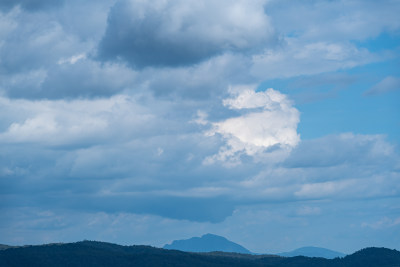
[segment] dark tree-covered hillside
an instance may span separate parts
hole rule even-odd
[[[306,266],[311,267],[316,266],[320,267],[351,266],[362,266],[366,267],[371,266],[389,267],[400,266],[400,251],[383,248],[367,248],[342,258],[338,258],[331,260],[322,258],[296,257],[283,257],[271,255],[255,255],[217,252],[211,253],[192,253],[175,250],[168,250],[156,248],[148,246],[122,246],[109,243],[89,241],[82,241],[82,242],[63,244],[52,244],[36,246],[11,247],[0,250],[0,266],[111,266],[115,267],[124,266],[212,266],[260,266],[295,267]]]

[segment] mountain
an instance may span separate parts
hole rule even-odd
[[[372,248],[365,248],[358,251],[341,259],[343,266],[394,266],[400,266],[400,252],[393,249],[370,247]]]
[[[228,240],[226,238],[216,235],[210,234],[206,234],[201,237],[193,237],[189,239],[183,240],[177,240],[173,241],[170,245],[168,244],[163,247],[165,249],[172,249],[184,251],[189,252],[210,252],[214,251],[231,252],[246,254],[251,254],[251,252],[242,246],[238,244]]]
[[[309,246],[307,247],[303,247],[289,252],[285,252],[277,254],[277,255],[287,257],[301,256],[312,257],[319,257],[328,259],[332,259],[338,257],[344,257],[347,255],[342,253],[335,251],[323,248]]]
[[[312,258],[300,256],[294,257],[285,257],[266,255],[258,255],[218,252],[198,253],[163,249],[146,246],[123,246],[109,243],[92,241],[82,241],[82,242],[58,244],[50,244],[33,246],[10,247],[0,251],[0,267],[7,266],[28,266],[32,267],[39,266],[55,266],[59,267],[74,266],[78,267],[83,266],[87,267],[94,266],[98,267],[107,266],[119,267],[128,266],[175,266],[179,267],[192,266],[201,266],[224,267],[238,266],[257,267],[265,266],[286,267],[302,267],[306,266],[331,267],[349,267],[353,266],[372,267],[389,267],[400,266],[400,251],[383,248],[367,248],[342,258],[329,259],[319,258]]]

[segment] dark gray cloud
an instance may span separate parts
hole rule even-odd
[[[194,64],[211,57],[226,52],[243,52],[260,48],[268,44],[273,37],[273,32],[267,17],[263,12],[259,2],[249,5],[239,2],[235,4],[229,0],[216,3],[212,1],[203,1],[199,3],[195,1],[157,1],[153,3],[131,0],[133,1],[120,1],[111,9],[108,19],[107,29],[98,49],[98,56],[100,60],[122,60],[134,67],[141,68],[149,66],[178,66]]]
[[[186,196],[162,195],[149,191],[148,193],[143,187],[140,192],[110,193],[105,192],[106,189],[99,185],[104,184],[104,180],[94,180],[88,181],[83,178],[80,180],[64,180],[60,177],[53,176],[51,180],[43,181],[43,178],[15,178],[22,180],[20,182],[3,180],[0,184],[3,187],[0,193],[3,194],[2,201],[0,205],[0,209],[14,207],[39,207],[50,210],[61,209],[80,211],[85,212],[103,212],[113,214],[124,212],[138,214],[150,214],[172,219],[187,220],[198,222],[210,222],[215,223],[220,222],[231,216],[235,206],[235,203],[227,197],[217,196],[206,197]],[[20,194],[25,191],[24,195]]]
[[[46,199],[42,196],[41,201],[45,201],[59,208],[69,208],[73,210],[78,210],[82,209],[86,211],[95,212],[101,211],[111,213],[126,212],[140,214],[151,214],[174,219],[195,221],[198,222],[210,222],[215,223],[223,221],[227,217],[231,215],[234,209],[234,204],[230,201],[221,197],[210,197],[206,198],[190,197],[162,196],[149,196],[106,196],[102,197],[94,196],[84,196],[73,199],[69,199],[65,203],[65,199],[61,197]],[[46,205],[41,203],[41,206]]]
[[[184,99],[187,101],[196,101],[192,103],[199,103],[203,101],[211,102],[209,101],[221,102],[221,98],[227,95],[226,89],[233,84],[245,84],[252,83],[257,79],[250,75],[247,71],[251,63],[249,58],[238,55],[226,55],[217,56],[193,66],[188,67],[166,68],[161,69],[151,68],[142,70],[138,76],[138,83],[150,90],[157,98],[178,99]],[[209,106],[217,106],[217,102],[216,105],[206,105]]]
[[[52,210],[59,209],[80,210],[84,212],[100,212],[113,213],[124,212],[140,214],[152,214],[174,219],[204,222],[220,222],[233,213],[234,203],[226,197],[209,195],[199,195],[183,192],[198,187],[203,187],[206,182],[213,184],[217,180],[226,179],[224,171],[218,168],[200,169],[201,158],[192,157],[188,159],[187,148],[180,147],[175,143],[173,152],[166,147],[162,156],[156,145],[152,146],[146,141],[148,153],[143,153],[143,149],[139,145],[131,146],[124,144],[127,149],[115,148],[115,144],[111,147],[95,148],[86,148],[86,154],[78,150],[44,149],[29,145],[29,153],[21,153],[21,146],[6,146],[0,154],[1,163],[0,167],[2,179],[0,180],[2,199],[1,207],[41,207]],[[242,172],[230,175],[229,179],[238,179]],[[195,144],[189,144],[185,143],[199,154],[199,149],[195,148]]]

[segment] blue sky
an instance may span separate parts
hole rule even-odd
[[[268,253],[287,251],[303,246],[319,246],[350,253],[367,246],[383,246],[400,250],[400,104],[400,1],[279,1],[275,0],[239,1],[140,1],[136,0],[92,1],[30,1],[18,0],[0,2],[0,243],[16,245],[76,241],[86,239],[126,244],[143,244],[161,246],[174,240],[211,233],[221,235],[255,252]]]

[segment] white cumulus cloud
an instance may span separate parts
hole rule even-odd
[[[271,151],[275,154],[283,151],[287,151],[296,146],[300,140],[300,136],[297,132],[297,126],[299,122],[299,111],[293,107],[291,101],[283,94],[271,88],[263,92],[257,92],[252,88],[250,89],[243,87],[230,88],[234,97],[223,100],[223,104],[231,109],[237,110],[243,112],[240,116],[229,118],[225,120],[213,123],[213,129],[207,133],[210,135],[221,134],[226,141],[226,145],[220,149],[219,153],[206,159],[205,163],[212,163],[217,160],[238,164],[241,155],[245,154],[249,156],[258,156],[262,157],[265,152]]]

